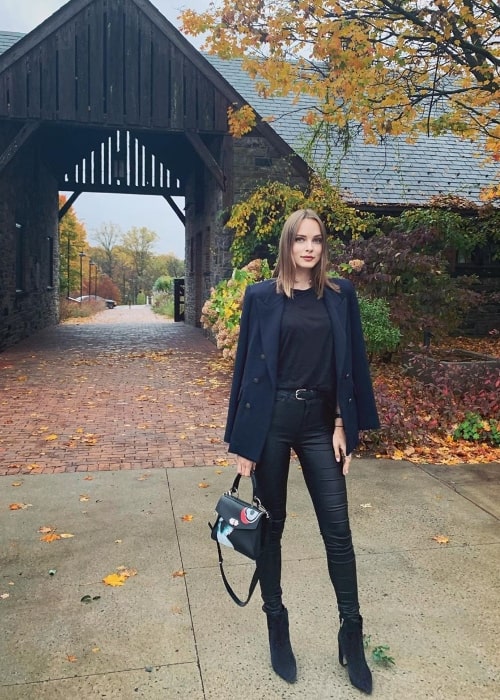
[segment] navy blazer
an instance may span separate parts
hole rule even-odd
[[[270,427],[275,400],[278,366],[280,328],[286,295],[276,293],[275,279],[271,279],[248,286],[245,293],[224,440],[228,443],[230,452],[258,462]],[[336,279],[340,292],[325,287],[324,299],[330,318],[334,342],[335,371],[338,396],[332,398],[333,403],[338,402],[345,429],[347,454],[351,453],[359,442],[359,429],[378,429],[379,424],[365,348],[356,293],[351,282],[345,279]]]

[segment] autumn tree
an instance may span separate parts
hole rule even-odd
[[[314,104],[303,117],[321,137],[332,127],[348,139],[354,123],[367,140],[373,142],[390,135],[414,138],[423,133],[433,135],[450,132],[461,137],[482,140],[495,159],[500,160],[500,5],[490,0],[440,0],[434,2],[415,0],[251,0],[218,0],[204,14],[186,10],[182,15],[184,31],[189,34],[205,34],[205,49],[224,58],[243,57],[243,66],[256,81],[262,96],[287,95],[314,97]],[[493,194],[500,195],[500,185]]]
[[[155,278],[153,272],[150,268],[154,256],[153,251],[153,247],[158,238],[157,233],[145,227],[132,227],[123,235],[122,239],[121,250],[130,266],[133,278],[132,284],[139,290],[143,290],[145,293],[151,289]]]
[[[103,272],[112,278],[113,276],[116,254],[116,246],[120,244],[123,236],[123,233],[120,227],[113,223],[109,222],[103,224],[100,228],[95,231],[94,238],[98,245],[98,252],[97,254],[99,258],[98,262]]]
[[[172,252],[167,254],[155,255],[151,262],[151,270],[152,274],[155,279],[165,275],[172,278],[182,278],[185,273],[185,265],[184,261],[175,256]]]
[[[87,254],[88,248],[86,228],[78,219],[72,206],[60,221],[59,228],[60,251],[59,280],[59,285],[60,291],[68,296],[79,296],[80,292],[80,252]],[[64,195],[59,195],[59,209],[63,206],[67,199]]]

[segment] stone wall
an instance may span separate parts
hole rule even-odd
[[[0,258],[0,351],[45,327],[58,322],[58,262],[59,258],[58,231],[58,185],[38,157],[36,148],[28,147],[17,154],[0,176],[0,234],[2,254]],[[19,127],[15,128],[8,125],[0,129],[0,153],[4,150]]]
[[[186,284],[185,323],[199,326],[202,306],[210,294],[210,290],[222,279],[228,278],[232,272],[230,248],[232,240],[232,232],[224,225],[233,204],[245,198],[258,186],[273,180],[281,181],[300,187],[305,187],[305,181],[293,171],[287,159],[276,152],[263,137],[248,136],[241,139],[230,140],[227,145],[220,144],[217,160],[223,164],[227,185],[226,191],[222,192],[211,174],[203,168],[199,168],[191,176],[187,186],[186,201]]]
[[[234,140],[233,190],[235,203],[245,199],[253,190],[269,181],[279,181],[302,189],[306,187],[307,183],[293,168],[288,158],[279,154],[264,137],[248,136],[241,139]]]

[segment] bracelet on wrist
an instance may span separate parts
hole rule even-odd
[[[343,423],[341,424],[334,424],[334,428],[344,428],[344,424]]]

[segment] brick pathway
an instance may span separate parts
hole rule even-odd
[[[220,357],[213,344],[205,338],[201,330],[167,321],[143,306],[125,306],[101,312],[89,322],[66,323],[44,331],[0,355],[0,474],[41,473],[196,466],[227,463],[228,455],[222,438],[227,406],[229,374],[226,368],[220,366]]]

